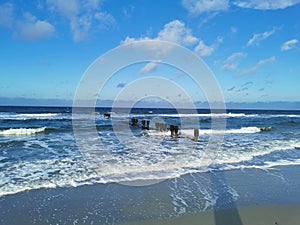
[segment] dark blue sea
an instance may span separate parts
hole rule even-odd
[[[0,196],[12,195],[32,190],[43,189],[54,189],[62,187],[78,187],[99,184],[119,183],[131,186],[145,186],[168,179],[179,178],[187,174],[202,174],[208,172],[246,170],[255,168],[267,171],[285,166],[300,165],[300,111],[229,110],[225,113],[212,113],[208,110],[199,110],[195,113],[188,110],[181,110],[179,114],[175,109],[133,109],[129,110],[125,109],[95,108],[96,110],[84,109],[80,115],[73,116],[71,107],[0,107]],[[169,195],[174,197],[174,209],[179,203],[184,205],[183,199],[177,198],[176,179]],[[200,206],[204,209],[214,204],[214,200],[210,198],[210,191],[202,190],[207,202]],[[175,125],[179,127],[179,138],[170,136],[169,125]],[[166,123],[167,131],[158,131],[154,129],[157,122]],[[74,134],[74,124],[78,127],[78,123],[83,145]],[[142,120],[150,121],[150,130],[142,129]],[[198,139],[193,141],[193,132],[196,127],[200,129]],[[94,122],[94,129],[90,129],[85,123],[86,118]],[[222,129],[212,125],[221,121],[226,126]],[[131,127],[132,118],[138,119],[138,126]],[[236,199],[238,195],[234,189],[227,189]],[[96,133],[99,139],[95,140],[88,140]],[[109,113],[112,118],[105,118],[103,113]],[[215,135],[219,139],[210,139]]]

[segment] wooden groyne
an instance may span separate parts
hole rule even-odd
[[[135,127],[140,127],[144,130],[155,130],[161,132],[167,132],[168,129],[166,128],[169,128],[170,134],[171,137],[180,138],[179,133],[179,127],[178,125],[174,125],[172,124],[168,125],[165,123],[160,123],[156,122],[155,124],[155,128],[150,127],[150,120],[147,120],[143,119],[140,125],[138,119],[133,117],[134,118],[131,118],[130,126]],[[198,141],[199,135],[199,129],[194,129],[194,134],[192,138],[191,139],[195,141]],[[103,114],[104,118],[110,119],[111,117],[112,116],[108,113]]]

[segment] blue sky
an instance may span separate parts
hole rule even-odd
[[[43,104],[51,99],[51,104],[72,100],[77,86],[86,69],[97,58],[120,44],[136,40],[153,39],[174,42],[188,48],[202,58],[214,74],[223,92],[226,102],[244,102],[248,103],[285,101],[300,102],[300,42],[300,24],[299,20],[300,0],[200,0],[170,0],[160,1],[140,0],[136,1],[98,0],[63,0],[9,1],[1,0],[0,5],[0,66],[1,70],[0,95],[1,104],[5,104],[13,99],[21,99],[25,105],[33,100]],[[118,91],[134,80],[149,75],[162,76],[183,84],[185,89],[189,89],[196,101],[203,97],[188,80],[185,76],[175,75],[174,71],[161,64],[139,64],[125,69],[110,80],[100,96],[102,100],[112,100]]]

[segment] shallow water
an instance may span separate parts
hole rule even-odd
[[[111,119],[104,118],[103,114],[112,110],[105,108],[97,108],[96,113],[86,110],[72,119],[72,108],[6,107],[0,107],[0,196],[43,188],[74,187],[88,184],[120,182],[131,182],[130,185],[144,185],[155,181],[154,183],[192,173],[203,173],[209,171],[242,170],[249,168],[255,168],[267,170],[279,166],[300,165],[300,111],[292,111],[230,110],[226,113],[212,114],[207,110],[200,110],[195,114],[188,110],[178,113],[173,109],[133,109],[130,114],[121,109],[113,111]],[[155,127],[155,122],[162,122],[180,126],[179,138],[170,137],[170,132],[148,131],[141,128],[141,120],[150,120],[150,127]],[[79,125],[84,142],[79,148],[75,140],[73,130],[74,118]],[[86,125],[85,120],[94,120],[97,134],[99,140],[90,140],[93,130]],[[212,129],[214,119],[221,119],[226,121],[226,129]],[[191,140],[195,127],[200,128],[200,136],[197,142]],[[129,127],[132,118],[138,118],[140,127]],[[223,139],[213,140],[209,139],[214,135],[219,135]],[[88,155],[92,155],[95,162],[91,161]]]

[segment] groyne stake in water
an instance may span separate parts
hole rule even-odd
[[[138,119],[134,118],[132,118],[131,123],[132,126],[138,126]]]
[[[194,136],[193,140],[196,141],[198,141],[199,135],[199,129],[194,129]]]

